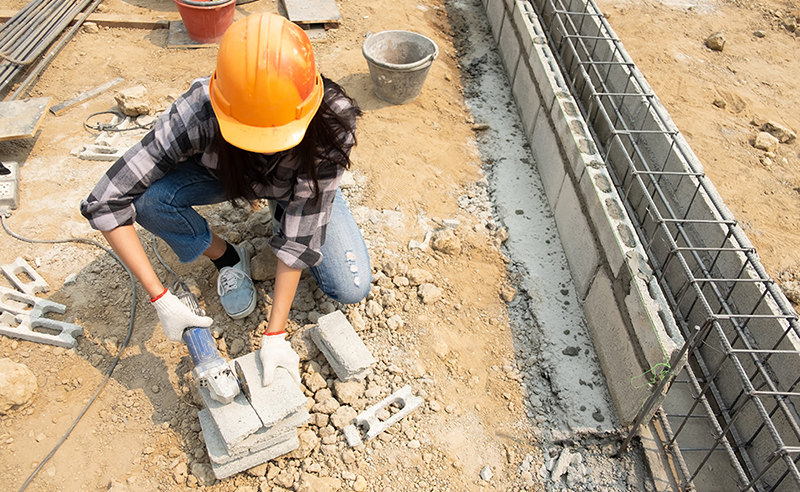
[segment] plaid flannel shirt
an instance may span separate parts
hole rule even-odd
[[[133,224],[137,216],[133,201],[152,184],[181,162],[193,157],[213,174],[218,167],[219,159],[212,146],[219,127],[209,99],[208,78],[195,80],[188,91],[177,99],[157,120],[153,129],[111,166],[86,199],[81,201],[80,210],[95,230],[108,231],[120,226]],[[299,161],[286,150],[277,159],[264,157],[266,184],[251,183],[258,198],[288,202],[282,218],[280,231],[271,237],[270,244],[277,257],[292,268],[304,268],[318,265],[322,259],[320,248],[324,244],[327,225],[331,215],[334,197],[344,170],[327,160],[318,160],[317,173],[320,197],[315,203],[315,189],[312,178],[302,171]],[[350,103],[336,92],[326,88],[324,99],[338,112],[349,115]],[[351,131],[344,135],[345,148],[348,154],[354,143],[355,119],[350,124]]]

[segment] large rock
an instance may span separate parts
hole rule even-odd
[[[147,92],[145,86],[139,85],[120,91],[115,94],[115,100],[120,110],[127,116],[136,117],[145,114],[149,114],[151,110],[150,102],[147,98]]]
[[[759,132],[754,141],[753,146],[759,150],[763,150],[767,152],[775,152],[779,143],[778,139],[772,135],[766,132]]]
[[[449,255],[456,256],[460,254],[462,247],[460,239],[455,234],[451,228],[435,232],[433,236],[431,245],[432,249]]]
[[[9,411],[28,403],[35,395],[37,388],[37,383],[35,375],[25,365],[17,363],[8,358],[0,359],[0,414],[5,414]]]
[[[251,276],[253,280],[260,281],[273,280],[275,276],[277,265],[277,258],[270,247],[264,249],[252,258],[250,267],[251,271]]]
[[[777,138],[780,143],[792,143],[796,138],[796,134],[789,128],[773,121],[768,121],[761,127],[761,131],[766,132]]]

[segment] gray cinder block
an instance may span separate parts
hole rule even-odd
[[[0,334],[39,343],[44,343],[69,348],[74,348],[78,344],[74,337],[83,335],[83,327],[79,325],[45,318],[45,314],[52,312],[59,314],[65,313],[67,306],[0,286],[0,312],[5,314],[0,321]],[[53,334],[35,331],[34,328],[44,328],[58,333]]]
[[[364,411],[356,417],[356,425],[363,430],[364,434],[363,438],[364,442],[368,442],[372,439],[419,407],[423,401],[421,397],[412,395],[411,387],[407,385],[388,397]],[[393,404],[396,404],[401,407],[399,411],[386,420],[382,421],[375,415],[381,410],[388,407]]]
[[[198,414],[208,454],[212,464],[223,465],[242,459],[251,454],[256,454],[271,448],[282,450],[285,442],[297,439],[295,426],[288,425],[282,427],[279,432],[264,432],[263,428],[229,451],[216,424],[207,409],[203,409]]]
[[[26,262],[22,258],[18,257],[13,263],[0,266],[0,269],[13,285],[19,290],[29,295],[34,295],[38,292],[45,292],[49,291],[49,286],[45,280]],[[22,272],[33,280],[29,282],[23,282],[18,276]]]
[[[255,411],[243,393],[238,394],[231,403],[225,404],[218,402],[212,398],[207,388],[200,386],[199,391],[204,403],[214,422],[227,449],[232,450],[238,444],[262,427],[262,423]]]
[[[239,363],[245,375],[251,394],[251,405],[264,427],[271,427],[286,417],[304,408],[307,400],[303,392],[294,381],[286,369],[281,367],[277,368],[273,382],[267,387],[262,386],[262,364],[257,352],[252,352],[229,363],[233,369],[235,361]]]
[[[319,318],[317,325],[310,330],[313,340],[324,354],[339,379],[343,381],[354,380],[363,380],[366,376],[375,360],[361,339],[341,311],[335,311]]]

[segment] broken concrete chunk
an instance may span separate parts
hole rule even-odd
[[[420,406],[423,402],[422,398],[412,395],[411,387],[407,385],[396,392],[364,411],[356,417],[356,425],[364,432],[363,439],[366,443],[408,415]],[[395,409],[399,408],[393,415],[389,410],[393,405]],[[383,420],[380,416],[386,416],[387,413],[392,414]]]
[[[151,107],[147,97],[147,92],[144,86],[140,85],[119,91],[115,95],[115,100],[120,110],[125,114],[129,116],[136,117],[140,115],[151,113]]]
[[[452,229],[448,228],[435,232],[433,236],[431,245],[432,249],[452,256],[456,256],[460,254],[462,247],[460,239],[455,234]]]

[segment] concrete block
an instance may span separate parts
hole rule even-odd
[[[505,0],[488,0],[485,7],[488,21],[491,28],[494,40],[498,42],[503,27],[505,16]]]
[[[579,298],[585,297],[599,264],[599,256],[592,229],[583,213],[581,205],[571,180],[568,178],[563,180],[562,188],[554,212],[555,220],[562,239],[562,244],[569,265]]]
[[[606,203],[608,199],[620,202],[610,177],[604,167],[594,168],[590,167],[579,182],[580,192],[586,204],[590,222],[594,224],[600,246],[600,252],[608,264],[612,278],[618,277],[625,261],[625,249],[616,232],[616,224],[626,217],[612,216],[612,212],[620,211],[624,214],[624,209],[620,206],[609,210]]]
[[[532,153],[536,162],[537,168],[545,190],[550,208],[554,209],[559,196],[566,173],[565,165],[560,152],[557,137],[550,125],[549,117],[544,111],[540,111],[534,124],[534,128],[530,141]]]
[[[257,352],[253,352],[229,362],[233,370],[235,361],[239,363],[245,375],[251,394],[251,405],[263,426],[268,427],[274,426],[286,417],[300,410],[305,408],[306,398],[302,391],[294,381],[287,370],[281,367],[277,368],[273,382],[267,387],[262,386],[262,364]]]
[[[207,388],[200,386],[199,391],[205,405],[217,427],[222,440],[228,450],[232,450],[249,436],[262,427],[262,423],[257,414],[243,393],[238,394],[231,403],[225,404],[218,402],[211,397]],[[248,381],[252,387],[252,382]]]
[[[39,292],[47,292],[50,288],[46,281],[24,260],[19,256],[13,263],[0,266],[0,269],[14,286],[14,287],[28,295],[34,295]],[[24,281],[17,276],[23,273],[32,280],[28,282]]]
[[[520,57],[521,47],[517,35],[517,30],[513,24],[511,15],[506,14],[503,23],[503,28],[500,33],[498,41],[498,47],[501,58],[506,69],[506,74],[509,80],[513,82]]]
[[[523,61],[518,59],[519,70],[516,75],[512,80],[512,91],[523,126],[526,136],[529,140],[533,133],[535,123],[540,113],[541,103],[536,85],[533,80],[527,66]]]
[[[371,353],[341,311],[335,311],[320,318],[317,325],[311,329],[311,334],[314,341],[326,357],[337,376],[341,381],[356,380],[363,380],[366,376],[375,360]]]
[[[260,451],[246,455],[232,461],[222,464],[211,462],[212,469],[216,477],[221,480],[259,465],[289,453],[300,447],[296,432],[290,434],[287,440],[276,444]]]
[[[4,162],[2,166],[10,171],[10,174],[4,175],[0,175],[0,207],[8,207],[15,210],[19,204],[19,167],[17,162]]]
[[[363,441],[368,442],[391,426],[396,423],[419,407],[423,402],[422,398],[411,394],[411,387],[407,385],[378,403],[372,406],[360,414],[356,418],[356,424],[364,433]],[[377,417],[377,412],[394,404],[399,406],[400,410],[387,419],[382,421]]]
[[[11,337],[18,338],[38,343],[43,343],[68,348],[73,348],[77,346],[76,336],[83,335],[83,327],[79,325],[45,318],[33,318],[29,315],[22,314],[20,315],[12,315],[17,325],[7,322],[10,321],[9,316],[4,316],[5,319],[0,320],[0,334]],[[43,328],[58,334],[45,333],[34,330]]]
[[[641,406],[651,393],[648,385],[636,387],[632,382],[641,376],[647,368],[642,368],[638,361],[638,357],[623,317],[619,309],[613,291],[612,283],[604,269],[600,269],[592,284],[584,304],[584,310],[588,328],[614,404],[621,424],[628,425],[632,423]]]
[[[547,45],[534,42],[528,62],[532,72],[531,77],[535,81],[541,95],[542,106],[549,112],[552,108],[556,98],[556,93],[559,88],[555,78],[558,68],[551,51]]]
[[[512,24],[520,41],[520,49],[526,59],[530,55],[535,41],[540,43],[544,41],[536,33],[532,24],[532,20],[537,18],[532,6],[529,2],[522,0],[515,0],[512,12]]]
[[[277,448],[282,450],[285,442],[297,438],[297,426],[285,426],[278,432],[264,432],[263,428],[241,443],[232,450],[228,450],[215,422],[206,408],[198,412],[199,419],[208,454],[212,464],[223,465],[261,451],[271,448]]]

